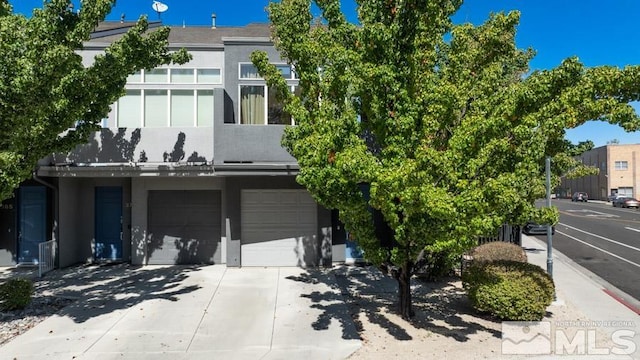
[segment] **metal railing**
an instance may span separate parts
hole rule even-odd
[[[501,226],[498,232],[495,236],[487,236],[478,238],[478,245],[481,245],[485,243],[498,241],[512,243],[517,245],[521,245],[521,231],[520,226],[507,224]]]
[[[55,267],[55,253],[56,247],[55,240],[49,240],[51,241],[43,242],[38,244],[39,249],[39,253],[38,270],[39,277],[41,277],[46,273],[54,269]]]

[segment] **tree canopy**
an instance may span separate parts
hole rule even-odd
[[[565,140],[565,143],[567,147],[567,154],[571,156],[578,156],[582,154],[587,151],[592,150],[595,146],[595,144],[590,140],[580,141],[576,144],[574,144],[567,140]]]
[[[11,196],[13,189],[30,176],[38,160],[54,152],[66,152],[86,142],[90,133],[99,129],[101,121],[109,113],[109,106],[121,96],[128,76],[143,68],[148,69],[173,62],[184,63],[190,59],[186,51],[168,52],[168,41],[169,27],[148,32],[147,18],[141,18],[123,37],[106,48],[103,54],[97,56],[91,66],[85,67],[77,51],[83,49],[83,43],[89,40],[92,32],[110,11],[114,4],[115,0],[83,0],[79,13],[69,8],[70,0],[45,0],[43,8],[34,9],[32,16],[28,18],[19,14],[14,14],[7,0],[0,0],[0,195],[2,199]]]
[[[401,316],[411,317],[409,282],[423,249],[447,249],[460,252],[476,244],[478,236],[492,234],[504,223],[520,224],[532,219],[555,224],[558,213],[553,209],[536,209],[534,200],[545,196],[544,158],[551,157],[557,175],[575,166],[564,142],[565,130],[592,120],[608,121],[630,131],[639,128],[640,119],[628,102],[640,98],[640,66],[587,68],[576,58],[568,58],[554,69],[531,72],[527,65],[535,54],[532,49],[517,49],[515,38],[519,12],[491,14],[483,25],[453,24],[451,18],[463,0],[358,0],[359,24],[349,23],[341,11],[339,0],[313,0],[321,12],[321,19],[313,19],[310,0],[284,0],[268,5],[275,46],[294,67],[300,80],[301,96],[294,96],[264,52],[254,52],[252,59],[271,86],[277,89],[297,125],[287,128],[282,143],[297,160],[301,169],[296,181],[305,186],[317,201],[326,207],[340,210],[340,218],[364,251],[368,260],[391,269],[400,286]],[[376,237],[369,205],[381,212],[394,233],[395,247],[382,247]],[[358,186],[362,183],[370,184],[370,201],[366,201]]]

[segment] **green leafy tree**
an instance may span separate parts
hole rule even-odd
[[[13,189],[30,176],[38,160],[54,152],[66,152],[86,142],[90,133],[99,129],[101,120],[108,115],[109,108],[123,93],[127,76],[143,68],[149,69],[172,62],[183,63],[189,60],[189,54],[183,50],[172,53],[168,52],[168,40],[169,28],[163,28],[147,33],[148,25],[146,18],[142,18],[122,38],[106,48],[104,54],[97,56],[91,66],[85,67],[77,50],[81,50],[84,42],[89,40],[92,32],[111,10],[115,0],[82,0],[80,12],[70,11],[70,0],[45,0],[43,8],[35,9],[30,19],[14,13],[7,0],[0,0],[0,197],[4,199],[11,196]]]
[[[483,25],[452,24],[451,17],[461,5],[462,0],[359,0],[358,5],[359,25],[349,23],[341,12],[339,0],[317,0],[312,2],[321,10],[321,19],[313,19],[310,0],[283,0],[268,6],[276,48],[295,68],[300,80],[301,95],[295,97],[264,52],[253,53],[252,60],[285,104],[285,110],[293,116],[297,126],[287,128],[282,143],[297,160],[301,169],[297,179],[323,206],[339,210],[341,219],[365,252],[367,259],[383,267],[399,282],[399,314],[408,320],[412,315],[410,281],[425,249],[460,252],[476,244],[477,236],[493,234],[502,223],[519,224],[531,219],[553,223],[558,220],[555,209],[535,209],[534,200],[545,195],[544,158],[551,156],[557,175],[574,165],[563,143],[566,128],[575,127],[590,119],[607,121],[633,131],[639,127],[640,120],[628,102],[637,99],[640,86],[640,68],[586,67],[573,57],[551,70],[529,72],[528,65],[535,51],[518,49],[514,43],[519,12],[492,14]],[[393,233],[394,246],[383,246],[376,237],[370,207],[380,211]],[[370,184],[370,199],[367,203],[357,184]]]
[[[565,140],[565,142],[567,149],[566,151],[568,155],[573,156],[577,156],[581,155],[585,152],[591,150],[595,147],[595,145],[592,140],[581,141],[577,143],[579,144],[574,144],[567,140]]]

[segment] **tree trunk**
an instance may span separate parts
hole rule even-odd
[[[415,314],[412,308],[411,287],[411,277],[413,264],[409,261],[404,264],[404,265],[397,274],[396,279],[398,283],[399,303],[399,313],[403,319],[408,320],[415,315]]]

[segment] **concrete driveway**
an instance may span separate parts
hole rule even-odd
[[[138,268],[118,264],[114,266],[92,266],[53,271],[36,285],[57,295],[78,298],[72,304],[0,348],[0,359],[232,359],[343,359],[359,348],[361,343],[333,275],[322,270],[313,270],[313,276],[299,268],[250,268],[234,269],[219,265],[206,267],[150,266]]]

